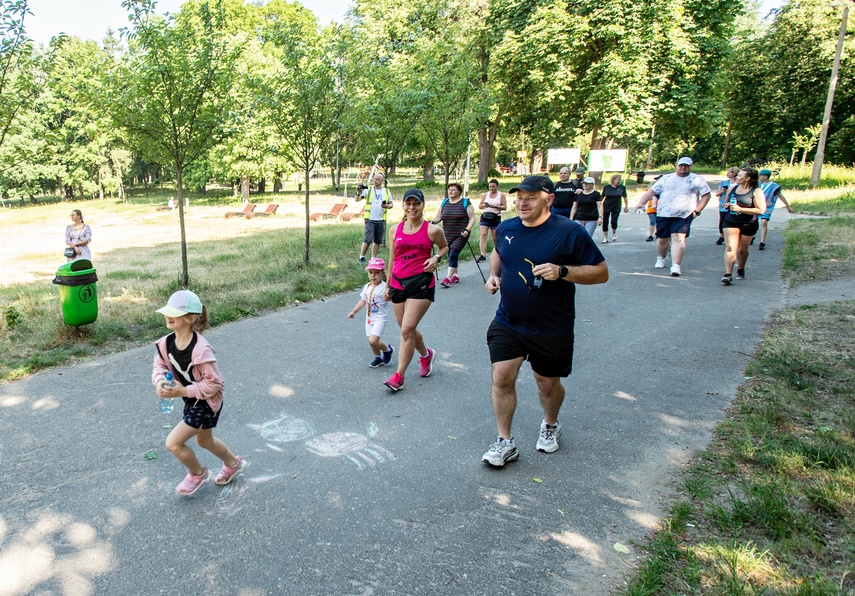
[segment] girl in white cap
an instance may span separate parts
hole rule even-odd
[[[365,268],[368,273],[369,281],[363,288],[360,295],[360,299],[354,307],[348,314],[348,318],[354,318],[357,312],[367,305],[366,316],[366,333],[369,345],[374,355],[374,359],[369,363],[369,367],[375,368],[389,364],[394,350],[393,346],[385,344],[380,338],[387,322],[387,301],[384,294],[386,289],[385,276],[385,261],[378,257],[372,257]]]
[[[175,488],[180,495],[189,496],[211,480],[212,472],[198,461],[194,452],[186,443],[195,436],[197,445],[209,451],[223,461],[222,469],[213,482],[218,485],[227,485],[238,475],[244,472],[248,464],[243,458],[234,455],[223,442],[212,435],[223,406],[223,378],[217,365],[214,350],[201,334],[208,322],[207,311],[196,294],[187,289],[173,293],[166,306],[156,311],[164,316],[166,325],[172,332],[156,342],[157,348],[153,366],[152,381],[160,398],[184,398],[183,418],[168,435],[165,445],[188,470],[184,480]],[[175,383],[171,385],[165,383],[167,373],[172,373]]]

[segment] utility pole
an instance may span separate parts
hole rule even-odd
[[[839,35],[833,65],[827,98],[818,145],[814,160],[810,182],[811,186],[816,187],[819,183],[824,157],[824,153],[836,85],[838,80],[838,73],[844,41],[849,7],[849,0],[846,0],[844,5]]]

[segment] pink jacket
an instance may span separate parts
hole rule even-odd
[[[223,401],[224,379],[216,363],[215,352],[213,348],[202,335],[197,333],[197,341],[191,356],[191,366],[189,371],[195,382],[186,387],[188,394],[190,398],[206,400],[214,412],[219,412]],[[166,340],[168,336],[164,336],[156,342],[157,350],[153,364],[152,381],[155,386],[164,379],[167,372],[172,372],[175,378],[179,375],[167,358]]]

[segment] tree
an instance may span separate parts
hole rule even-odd
[[[329,147],[345,104],[340,71],[342,64],[337,58],[335,28],[327,28],[322,34],[312,13],[298,4],[292,4],[282,0],[274,0],[264,6],[265,16],[263,35],[272,66],[265,70],[258,82],[259,104],[265,111],[281,141],[279,148],[283,155],[304,173],[305,229],[304,264],[308,265],[310,258],[310,192],[311,172],[325,150]]]
[[[110,70],[108,85],[112,97],[110,116],[126,130],[130,147],[149,159],[175,168],[181,239],[182,285],[189,285],[182,177],[186,168],[209,151],[211,147],[227,135],[232,101],[230,91],[234,80],[235,64],[241,50],[240,37],[230,34],[226,19],[227,9],[236,10],[227,0],[189,1],[177,16],[154,14],[154,0],[124,0],[123,5],[130,13],[129,18],[133,29],[122,31],[129,44],[128,54]]]
[[[26,15],[30,14],[27,0],[1,0],[0,5],[0,68],[0,146],[2,146],[8,134],[14,130],[17,116],[31,105],[39,89],[38,81],[39,65],[32,43],[26,36],[24,23]]]
[[[773,13],[774,21],[758,35],[737,38],[734,47],[735,63],[739,68],[733,69],[730,86],[736,91],[728,97],[726,108],[732,120],[734,153],[741,159],[753,158],[787,160],[791,154],[793,135],[822,119],[840,23],[839,8],[823,0],[802,0],[786,3]],[[855,38],[848,36],[845,43],[828,140],[828,159],[844,163],[855,160],[855,148],[843,139],[852,139],[845,122],[855,111],[855,75],[852,68],[852,57],[855,53]]]

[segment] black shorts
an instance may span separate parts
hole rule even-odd
[[[759,229],[759,221],[757,220],[747,223],[738,223],[729,221],[725,218],[721,228],[725,229],[734,228],[739,229],[740,235],[752,237],[756,235]]]
[[[482,213],[479,224],[482,226],[487,227],[491,229],[496,229],[501,221],[501,216],[497,213],[495,217],[489,218],[485,217],[485,213]]]
[[[544,377],[566,377],[571,375],[574,346],[574,335],[525,335],[517,332],[499,323],[494,320],[489,326],[487,334],[487,341],[490,354],[491,363],[507,361],[522,357],[528,360],[534,372]]]
[[[205,400],[190,398],[184,398],[185,404],[183,415],[183,421],[189,426],[196,429],[211,429],[216,427],[220,413],[222,412],[222,403],[219,411],[214,412]]]
[[[435,302],[435,291],[436,287],[435,285],[421,292],[415,294],[411,294],[403,289],[397,289],[393,287],[389,287],[391,300],[393,304],[398,304],[403,303],[408,299],[425,299]]]

